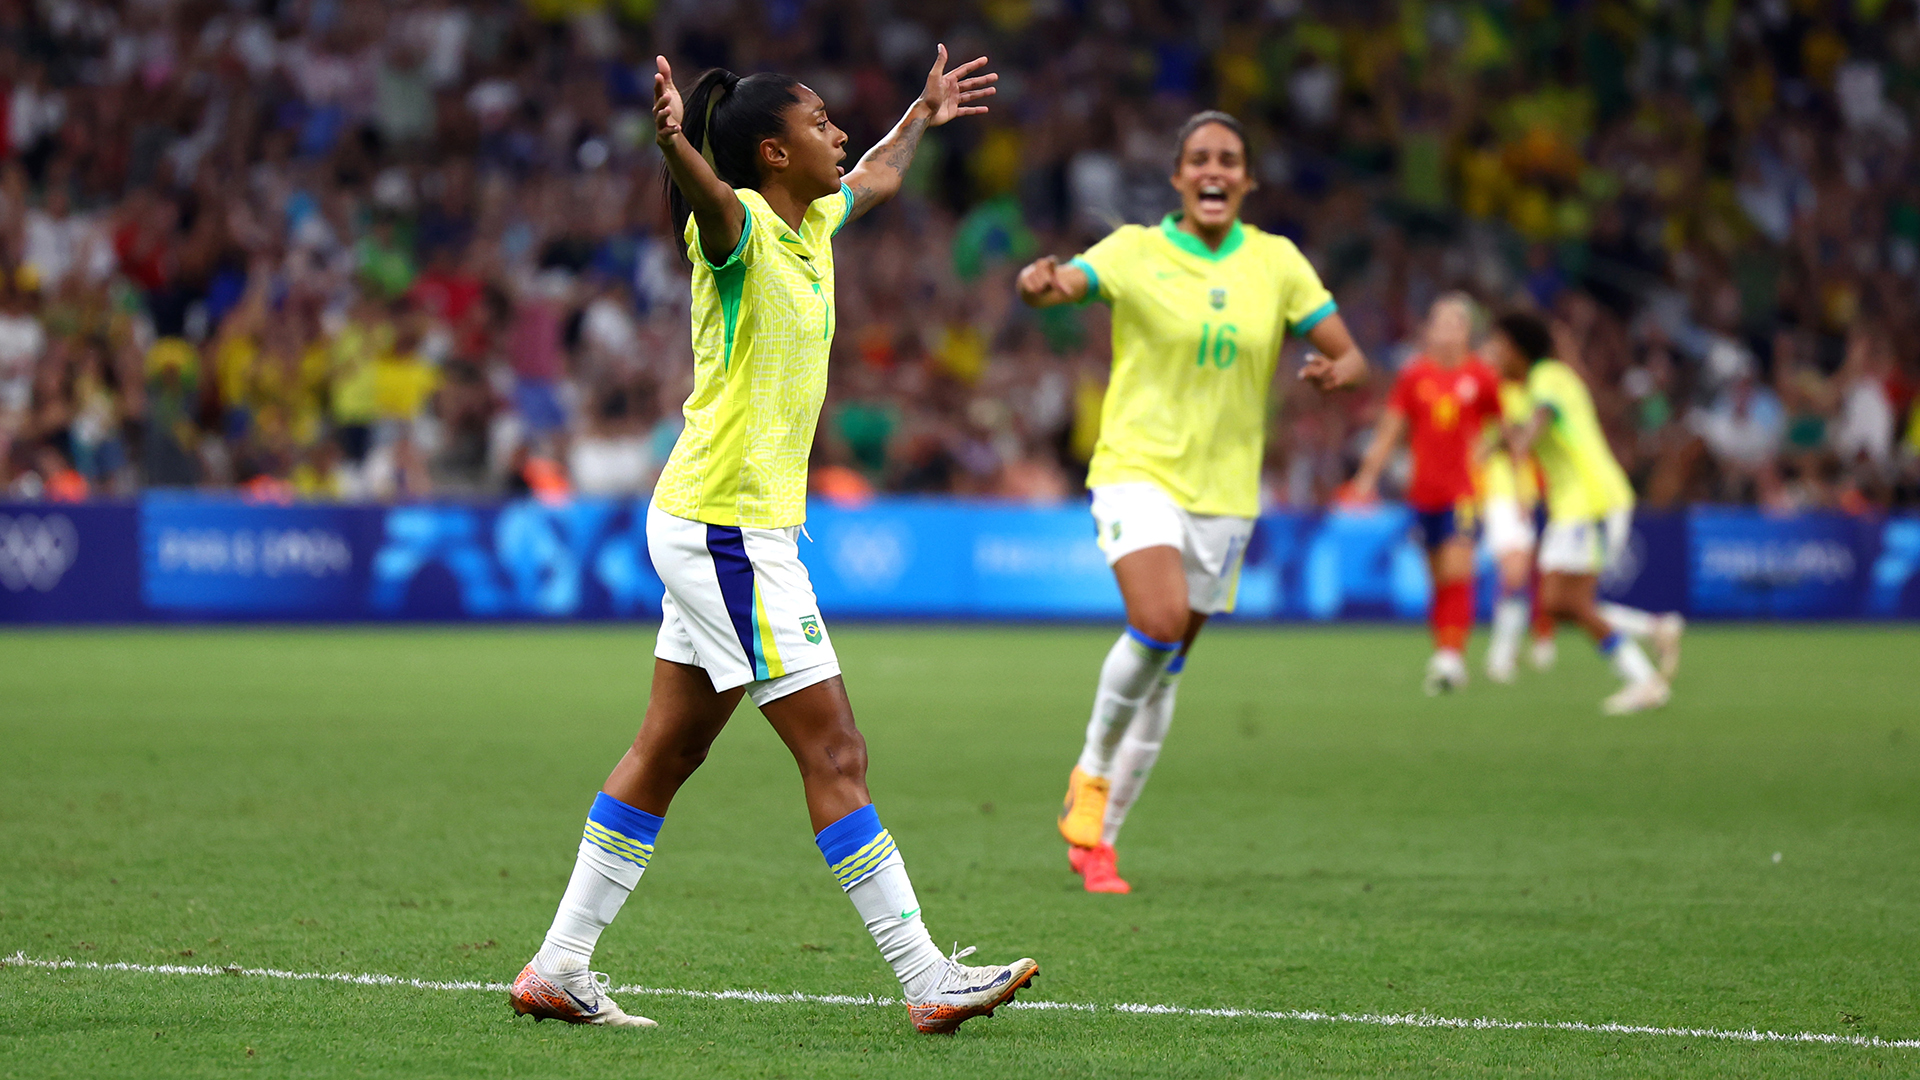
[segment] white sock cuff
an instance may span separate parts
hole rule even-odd
[[[643,868],[630,861],[610,854],[595,844],[583,838],[578,849],[579,860],[592,867],[609,881],[630,891],[636,888],[643,872]]]

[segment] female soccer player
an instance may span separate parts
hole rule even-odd
[[[517,978],[509,998],[516,1012],[580,1023],[649,1027],[652,1021],[625,1013],[608,997],[606,976],[588,970],[593,947],[642,876],[672,797],[702,761],[744,693],[752,698],[798,762],[817,845],[902,984],[912,1022],[924,1032],[944,1032],[1007,1001],[1038,972],[1031,958],[1005,966],[965,967],[933,946],[900,856],[871,804],[865,780],[866,754],[795,540],[805,513],[808,457],[825,389],[834,300],[833,235],[849,221],[896,194],[925,130],[985,110],[996,76],[980,73],[985,57],[947,71],[943,45],[920,98],[842,182],[845,139],[816,93],[789,76],[708,71],[683,102],[663,56],[655,80],[656,139],[666,158],[673,211],[693,267],[694,390],[685,405],[686,425],[658,482],[647,520],[649,554],[666,587],[651,693],[642,726],[590,809],[573,874],[543,947]]]
[[[1658,616],[1619,605],[1597,603],[1598,576],[1620,557],[1630,536],[1634,492],[1604,437],[1586,384],[1570,365],[1553,357],[1554,340],[1545,322],[1530,313],[1516,312],[1499,317],[1489,342],[1489,355],[1506,378],[1525,381],[1530,404],[1528,415],[1507,432],[1512,459],[1522,461],[1533,453],[1546,475],[1549,519],[1540,543],[1541,607],[1560,620],[1580,625],[1610,660],[1626,685],[1602,703],[1608,715],[1622,715],[1664,706],[1670,697],[1669,680],[1677,668],[1683,620],[1676,613]],[[1638,637],[1650,638],[1661,663],[1658,672],[1637,642]]]
[[[1483,517],[1487,546],[1496,563],[1499,586],[1494,606],[1492,631],[1485,662],[1489,680],[1504,684],[1514,681],[1520,644],[1532,615],[1534,638],[1531,657],[1537,671],[1550,669],[1555,660],[1554,621],[1537,610],[1538,589],[1534,590],[1535,610],[1530,612],[1528,589],[1535,575],[1536,514],[1543,510],[1536,465],[1530,458],[1517,464],[1506,449],[1505,425],[1524,423],[1531,408],[1523,383],[1504,378],[1500,384],[1501,420],[1486,445],[1480,471]]]
[[[1124,599],[1128,625],[1102,666],[1090,722],[1059,820],[1072,865],[1092,892],[1124,892],[1113,844],[1161,749],[1186,656],[1209,615],[1233,608],[1241,563],[1256,515],[1269,392],[1285,334],[1306,335],[1315,347],[1299,377],[1327,391],[1364,380],[1368,367],[1316,273],[1292,242],[1239,222],[1240,205],[1254,186],[1242,125],[1225,113],[1210,111],[1192,116],[1178,133],[1172,182],[1183,208],[1152,227],[1125,225],[1065,265],[1047,256],[1022,269],[1017,286],[1024,302],[1037,307],[1102,300],[1112,306],[1114,362],[1088,478],[1097,535]]]
[[[1471,630],[1475,532],[1472,521],[1475,507],[1474,459],[1485,423],[1499,420],[1500,394],[1497,376],[1470,351],[1474,305],[1465,295],[1450,294],[1433,303],[1424,332],[1424,350],[1398,374],[1385,412],[1353,481],[1353,494],[1363,502],[1375,497],[1381,472],[1403,433],[1407,434],[1414,466],[1406,497],[1416,517],[1432,580],[1430,616],[1435,648],[1424,677],[1429,696],[1464,687],[1468,677],[1463,652]]]

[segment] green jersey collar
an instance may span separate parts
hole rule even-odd
[[[1198,237],[1179,228],[1180,212],[1167,214],[1161,223],[1161,229],[1166,238],[1178,248],[1190,254],[1212,261],[1220,261],[1234,253],[1244,242],[1244,231],[1239,220],[1233,222],[1218,251],[1211,249]]]

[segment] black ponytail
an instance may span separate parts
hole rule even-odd
[[[721,181],[735,188],[757,188],[761,181],[758,156],[760,143],[785,132],[785,111],[798,100],[799,81],[790,76],[774,73],[758,73],[744,77],[717,67],[702,74],[684,98],[683,134],[695,150],[707,160]],[[676,239],[684,236],[691,208],[668,172],[666,184]]]

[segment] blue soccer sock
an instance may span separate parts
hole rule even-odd
[[[856,908],[884,958],[893,969],[909,1002],[921,1002],[939,974],[943,955],[933,943],[921,917],[920,907],[896,846],[870,803],[833,822],[816,836],[816,842],[837,880]]]
[[[601,932],[612,922],[648,865],[663,818],[631,806],[603,792],[596,795],[579,845],[574,871],[553,922],[535,962],[547,971],[587,967]]]

